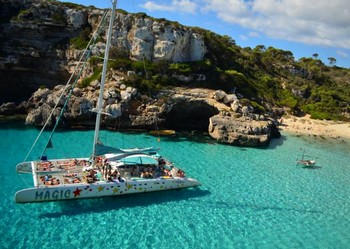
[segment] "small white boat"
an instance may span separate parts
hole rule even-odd
[[[297,165],[299,165],[307,167],[312,167],[316,165],[316,159],[313,160],[305,159],[305,149],[303,152],[302,158],[297,160]]]
[[[150,148],[112,149],[112,153],[108,153],[101,154],[97,152],[100,145],[99,138],[99,134],[101,115],[105,114],[102,109],[103,95],[111,37],[116,7],[116,0],[113,0],[113,7],[110,16],[110,21],[101,80],[99,97],[96,110],[96,121],[92,155],[85,158],[69,158],[48,160],[44,155],[40,156],[41,160],[33,161],[26,161],[18,164],[16,168],[18,173],[27,173],[32,174],[34,186],[30,188],[19,190],[15,195],[15,202],[20,203],[54,201],[113,196],[186,188],[199,186],[201,184],[195,179],[186,177],[184,171],[176,167],[169,161],[161,157],[158,153],[158,149]],[[51,136],[44,151],[51,146]],[[111,152],[111,147],[106,148]]]
[[[297,160],[297,164],[299,165],[306,166],[315,166],[316,162],[316,160]]]

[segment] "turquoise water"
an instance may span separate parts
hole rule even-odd
[[[15,172],[15,165],[23,160],[36,137],[38,130],[13,123],[0,123],[0,175],[1,187],[0,248],[155,248],[159,249],[196,248],[350,248],[350,168],[350,141],[302,138],[284,134],[281,139],[273,141],[270,147],[265,149],[240,148],[184,138],[162,138],[160,142],[154,137],[143,134],[130,134],[102,131],[101,138],[104,142],[122,147],[136,147],[156,146],[161,147],[161,153],[186,171],[187,175],[198,179],[203,185],[199,188],[111,198],[27,204],[14,204],[14,192],[31,184],[31,176],[18,176]],[[49,157],[60,156],[85,156],[90,154],[93,131],[66,131],[56,133],[53,142],[55,150],[48,152]],[[295,165],[295,161],[302,153],[300,148],[307,148],[307,154],[315,156],[319,167],[312,169],[306,169]],[[38,148],[33,148],[36,154],[42,151]]]

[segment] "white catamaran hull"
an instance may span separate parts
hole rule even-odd
[[[158,178],[157,179],[137,180],[126,180],[123,182],[99,182],[88,184],[80,183],[82,184],[67,184],[59,186],[53,186],[33,188],[29,188],[18,191],[15,195],[15,203],[39,202],[54,201],[77,199],[102,197],[109,196],[116,196],[130,194],[159,191],[192,187],[198,186],[201,184],[193,178]]]

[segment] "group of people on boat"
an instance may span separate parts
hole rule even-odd
[[[65,184],[81,183],[82,182],[92,183],[98,181],[116,181],[123,182],[125,177],[127,180],[131,177],[138,177],[147,179],[161,177],[185,177],[184,171],[176,168],[169,162],[162,158],[159,158],[157,166],[153,164],[145,165],[123,165],[120,167],[114,169],[105,157],[99,156],[91,160],[81,160],[73,159],[63,162],[56,162],[60,166],[68,167],[83,166],[89,166],[90,169],[81,175],[76,173],[68,173],[63,175],[63,179]],[[56,185],[60,184],[60,180],[52,175],[46,175],[39,178],[43,181],[43,185]],[[40,170],[52,168],[55,162],[47,161],[43,161],[37,164]],[[91,168],[92,163],[95,162],[95,167]]]
[[[87,160],[83,160],[71,159],[69,160],[60,160],[56,161],[42,160],[37,162],[37,165],[36,170],[39,171],[47,171],[66,170],[71,170],[76,169],[77,166],[82,166],[80,167],[88,166],[92,163]]]
[[[51,175],[44,175],[46,176],[41,176],[40,179],[43,183],[45,185],[58,185],[60,184],[60,180],[58,178],[54,177]]]
[[[166,176],[167,177],[185,177],[185,173],[181,170],[173,167],[169,167],[164,164],[154,165],[124,165],[118,168],[113,170],[112,166],[107,162],[105,162],[101,165],[89,170],[86,176],[88,182],[90,183],[101,180],[113,181],[117,181],[122,182],[124,178],[128,179],[132,177],[149,179],[154,178]]]
[[[59,162],[58,163],[60,169],[67,169],[65,170],[73,169],[77,166],[86,166],[90,165],[90,162],[87,160],[70,159],[69,161]]]
[[[37,166],[37,170],[42,171],[51,171],[51,170],[54,166],[52,162],[50,161],[41,161],[43,162],[38,162]]]
[[[81,183],[82,181],[80,177],[79,178],[78,174],[74,173],[67,173],[69,174],[65,174],[64,177],[65,177],[64,182],[67,183]]]

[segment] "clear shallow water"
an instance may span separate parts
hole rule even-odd
[[[136,147],[161,146],[161,154],[170,159],[186,171],[187,175],[198,179],[203,185],[196,189],[151,193],[114,198],[92,199],[73,201],[26,204],[15,204],[13,199],[16,191],[26,187],[26,183],[32,184],[30,176],[22,176],[15,174],[15,165],[23,160],[36,137],[38,130],[13,123],[0,123],[0,178],[1,182],[0,221],[0,248],[60,248],[68,246],[72,248],[252,248],[350,248],[350,168],[350,141],[302,138],[284,134],[281,139],[273,141],[269,148],[261,149],[232,147],[182,138],[162,138],[160,144],[155,137],[142,134],[130,134],[102,131],[101,136],[102,141],[121,147]],[[85,156],[90,154],[93,131],[66,131],[56,133],[53,140],[55,149],[47,152],[49,157],[72,156]],[[319,167],[315,169],[306,169],[295,165],[296,158],[302,155],[300,148],[307,148],[307,154],[317,157]],[[34,148],[34,154],[42,151],[38,148]]]

